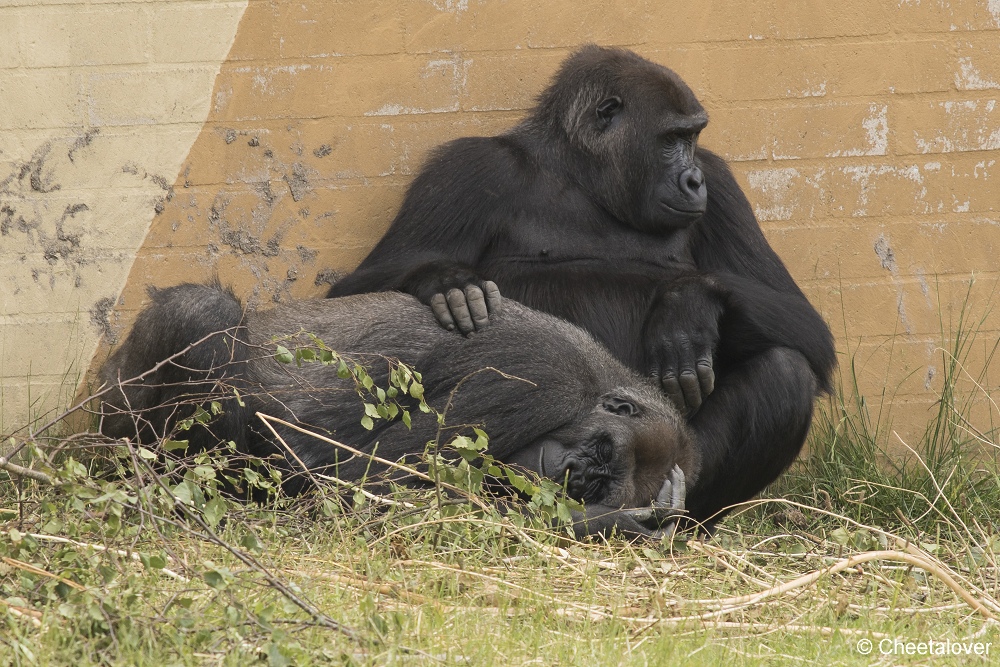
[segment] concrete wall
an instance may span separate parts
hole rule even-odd
[[[496,133],[517,121],[563,58],[585,41],[628,47],[679,72],[699,95],[712,117],[702,143],[730,159],[770,241],[834,328],[845,362],[853,358],[862,389],[876,400],[886,391],[903,434],[919,432],[941,375],[940,340],[976,273],[975,308],[982,310],[997,277],[1000,121],[1000,1],[986,0],[698,1],[363,0],[286,2],[250,0],[244,13],[241,3],[24,4],[0,9],[0,25],[19,21],[15,39],[0,42],[0,265],[4,428],[24,419],[29,375],[34,397],[54,391],[40,406],[59,404],[59,378],[107,355],[97,340],[116,341],[143,303],[145,287],[220,276],[254,304],[322,294],[332,275],[352,269],[388,225],[406,186],[429,148],[455,136]],[[987,317],[973,368],[996,338],[1000,321]]]
[[[234,38],[247,2],[37,2],[9,0],[0,4],[0,435],[72,399],[102,334],[112,331],[113,309],[157,209],[166,198],[207,117],[216,76]]]

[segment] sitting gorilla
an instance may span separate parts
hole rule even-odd
[[[102,400],[102,433],[115,438],[128,437],[153,445],[198,404],[211,399],[223,402],[223,413],[203,427],[196,424],[185,436],[196,451],[231,439],[239,451],[255,455],[288,454],[255,414],[261,411],[390,460],[423,452],[441,428],[435,415],[412,410],[411,429],[398,420],[378,420],[370,430],[361,425],[360,402],[352,379],[338,378],[337,365],[280,363],[275,357],[275,335],[299,332],[283,343],[288,348],[312,346],[308,331],[342,355],[364,362],[377,386],[388,387],[388,358],[398,359],[421,373],[426,403],[446,411],[447,425],[481,425],[490,434],[489,453],[499,461],[518,465],[565,484],[570,496],[586,503],[586,516],[575,517],[577,534],[609,533],[611,527],[628,536],[660,536],[663,520],[683,509],[684,484],[695,480],[701,459],[678,412],[659,390],[622,365],[584,331],[563,321],[507,300],[492,326],[473,338],[458,337],[441,328],[430,311],[411,296],[390,292],[285,304],[265,313],[246,313],[236,297],[217,286],[187,284],[151,292],[152,302],[139,316],[129,336],[103,367],[100,379],[114,387]],[[274,426],[295,455],[286,458],[289,470],[302,473],[301,467],[354,480],[386,470],[367,457],[351,457],[337,447],[295,430]],[[302,474],[289,476],[285,489],[293,494],[302,488]]]
[[[685,414],[703,459],[701,474],[686,503],[693,519],[716,521],[729,505],[747,500],[775,479],[797,457],[809,429],[816,393],[829,390],[836,357],[831,333],[767,242],[747,200],[724,160],[698,144],[709,117],[692,91],[677,74],[632,52],[590,45],[568,57],[522,122],[498,136],[458,138],[435,149],[410,185],[392,225],[356,271],[334,284],[328,297],[395,289],[415,296],[433,311],[442,326],[465,334],[488,329],[501,295],[581,326],[627,366],[653,379]]]

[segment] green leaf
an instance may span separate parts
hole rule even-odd
[[[267,654],[269,667],[287,667],[292,664],[288,657],[284,653],[276,643],[271,642],[267,646]]]
[[[533,495],[537,491],[537,487],[525,477],[516,472],[510,468],[506,468],[506,476],[511,485],[520,492]]]
[[[364,410],[366,415],[373,418],[379,418],[380,416],[376,406],[370,403],[364,403]]]
[[[139,553],[140,561],[147,570],[162,570],[166,565],[166,561],[162,556],[155,554],[149,554]]]
[[[203,577],[205,581],[211,588],[218,590],[223,590],[228,586],[228,582],[224,574],[217,569],[204,572]]]
[[[193,471],[196,477],[200,479],[208,480],[216,478],[216,473],[213,467],[205,465],[199,465],[194,468]]]
[[[403,410],[401,419],[405,426],[409,429],[411,428],[411,418],[410,414],[408,410]]]
[[[478,438],[474,441],[470,438],[466,436],[456,436],[450,444],[453,448],[460,450],[466,450],[472,452],[479,452],[486,448],[487,442],[482,438]]]
[[[218,590],[225,589],[235,578],[232,572],[224,566],[215,564],[214,562],[206,560],[203,565],[207,568],[203,576],[208,585]]]
[[[168,452],[180,450],[186,450],[189,445],[189,440],[172,440],[168,439],[161,442],[161,447]]]
[[[802,555],[808,553],[809,549],[802,543],[797,541],[784,545],[780,552],[791,555]]]
[[[240,544],[245,548],[251,552],[258,555],[263,552],[264,548],[258,538],[254,533],[250,532],[241,539]]]
[[[409,388],[409,393],[413,398],[420,399],[423,397],[424,393],[423,385],[417,382],[413,382]]]
[[[373,430],[373,421],[371,417],[365,415],[361,420],[361,425],[367,430]]]
[[[829,539],[842,546],[845,546],[849,544],[851,540],[851,533],[842,527],[832,531],[829,535]]]
[[[275,358],[279,363],[289,364],[293,362],[295,358],[292,354],[288,349],[281,345],[276,345],[276,351]]]
[[[157,460],[157,455],[153,452],[147,448],[143,447],[138,447],[138,453],[141,458],[148,460]]]
[[[228,508],[228,503],[221,497],[217,496],[209,501],[205,506],[203,513],[206,521],[213,529],[217,526],[225,514]]]
[[[188,505],[192,504],[193,498],[192,490],[190,485],[186,480],[176,485],[172,490],[173,493],[177,500]]]

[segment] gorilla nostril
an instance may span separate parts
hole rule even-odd
[[[680,189],[684,194],[693,199],[701,199],[705,197],[705,184],[703,172],[697,167],[692,167],[683,171],[680,176],[679,180]]]

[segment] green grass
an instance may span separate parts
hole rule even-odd
[[[660,544],[578,543],[517,512],[506,515],[460,498],[445,502],[434,490],[403,490],[364,498],[350,489],[323,486],[322,493],[250,506],[213,499],[213,481],[222,471],[209,456],[190,463],[185,489],[153,474],[142,451],[102,442],[92,437],[39,439],[30,460],[53,484],[13,475],[0,480],[0,664],[34,665],[459,664],[487,665],[872,664],[984,665],[1000,655],[998,567],[1000,488],[992,423],[971,424],[971,401],[987,397],[964,366],[980,323],[959,322],[945,342],[942,400],[912,452],[892,457],[889,397],[870,404],[859,395],[852,365],[844,369],[845,386],[819,409],[807,455],[759,499],[736,509],[710,541],[680,539]],[[883,640],[991,642],[990,656],[880,655]],[[874,643],[871,656],[857,650],[865,639]],[[193,499],[187,510],[176,506],[176,496]]]

